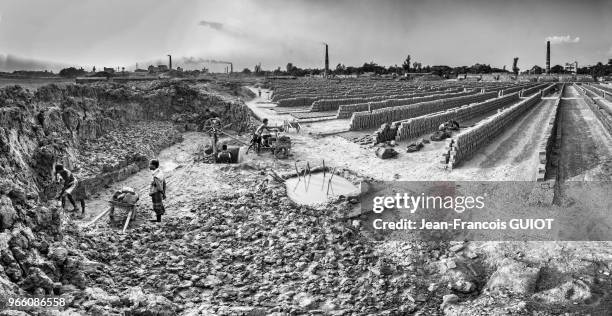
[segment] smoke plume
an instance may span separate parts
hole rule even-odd
[[[211,28],[218,31],[223,31],[224,27],[224,26],[222,23],[203,20],[198,23],[201,26],[203,26]]]
[[[569,35],[562,36],[558,35],[554,35],[552,36],[548,36],[545,41],[550,41],[552,45],[553,44],[557,44],[574,43],[578,43],[581,39],[578,37],[573,38]]]

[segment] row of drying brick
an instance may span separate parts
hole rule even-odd
[[[556,85],[552,84],[533,96],[529,97],[514,105],[480,122],[474,127],[463,132],[448,140],[446,149],[443,155],[442,162],[447,168],[451,169],[455,167],[464,160],[468,158],[472,155],[480,148],[489,142],[501,133],[505,128],[511,124],[523,114],[534,106],[539,103],[543,95],[547,94]]]
[[[585,89],[586,89],[595,94],[609,101],[612,101],[612,92],[611,92],[604,90],[603,86],[599,85],[586,84],[588,85],[583,85]]]
[[[575,85],[589,107],[604,126],[609,133],[612,134],[612,113],[608,112],[606,107],[602,104],[598,104],[598,102],[589,95],[588,92],[595,93],[590,90],[584,89],[590,86],[585,85],[581,86]]]
[[[542,84],[536,85],[530,88],[524,89],[520,92],[520,97],[528,97],[538,92],[547,86],[549,84],[544,83]]]
[[[278,87],[274,89],[275,94],[272,99],[272,101],[276,102],[282,99],[296,97],[311,97],[315,96],[330,97],[341,95],[365,95],[369,93],[389,93],[395,91],[419,90],[419,87],[415,85],[395,84],[391,85],[365,84],[357,86],[340,84],[334,85],[327,84],[325,85],[316,85],[293,87]]]
[[[290,97],[282,97],[276,96],[271,100],[278,103],[281,107],[304,106],[311,106],[311,111],[328,111],[337,110],[340,104],[361,103],[368,99],[374,99],[382,100],[415,94],[427,94],[436,93],[444,90],[438,89],[393,89],[380,91],[375,90],[369,91],[361,91],[355,92],[339,91],[335,93],[315,92],[308,94],[304,94],[294,95]],[[456,88],[455,90],[464,90]],[[344,100],[352,100],[348,102]]]
[[[481,85],[448,83],[444,82],[435,84],[431,83],[425,86],[412,83],[410,84],[396,82],[388,83],[372,83],[365,82],[358,84],[336,84],[322,83],[316,84],[312,82],[305,83],[303,82],[290,85],[276,87],[272,99],[273,102],[277,102],[283,99],[305,97],[320,97],[320,99],[352,98],[357,97],[368,97],[378,95],[404,94],[410,91],[442,91],[452,89],[466,89],[470,90],[477,89],[484,89],[488,91],[506,89],[515,89],[514,85],[502,84],[479,84]],[[324,109],[326,111],[331,109]]]
[[[462,91],[464,89],[451,89],[446,91],[438,90],[416,90],[405,92],[392,94],[376,95],[365,97],[355,97],[330,99],[326,98],[319,99],[312,104],[311,111],[329,111],[338,110],[341,106],[364,103],[382,101],[392,99],[400,99],[424,96],[445,93]]]
[[[416,91],[419,89],[394,88],[392,89],[377,89],[355,90],[350,90],[338,89],[330,90],[286,91],[282,93],[276,92],[272,98],[272,102],[278,102],[285,99],[298,98],[304,98],[315,97],[321,99],[329,99],[340,98],[357,97],[380,96],[403,93],[412,91]]]
[[[365,97],[387,97],[390,95],[397,95],[417,92],[417,90],[387,90],[382,92],[378,91],[365,92],[361,91],[357,93],[339,92],[337,94],[319,93],[303,94],[298,96],[288,97],[281,97],[277,96],[273,97],[272,101],[277,102],[280,107],[313,106],[315,102],[323,100],[337,100],[349,98],[359,98],[363,99]]]
[[[424,102],[470,95],[474,95],[478,91],[464,91],[460,92],[452,91],[454,92],[439,94],[428,94],[428,95],[396,99],[387,99],[382,101],[343,105],[339,107],[337,117],[339,119],[346,119],[351,117],[353,113],[366,111],[369,112],[385,108],[402,106]]]
[[[545,128],[544,135],[538,146],[538,166],[536,176],[536,181],[545,181],[548,175],[547,172],[550,168],[549,167],[555,143],[560,143],[559,139],[561,135],[560,131],[558,130],[559,124],[558,125],[559,106],[565,85],[561,86],[561,92],[553,105],[553,114]]]
[[[477,94],[430,101],[375,110],[371,112],[357,112],[353,113],[350,123],[350,130],[360,130],[372,128],[379,126],[385,123],[389,123],[445,110],[456,107],[475,102],[479,102],[496,97],[499,94],[496,92],[491,92],[487,93],[481,93]]]
[[[452,120],[460,122],[481,116],[492,111],[497,110],[519,101],[518,92],[515,93],[477,103],[467,105],[457,108],[414,118],[408,120],[394,123],[397,125],[397,132],[394,138],[398,141],[405,140],[411,138],[418,137],[424,134],[436,131],[441,124],[447,121]]]
[[[277,87],[274,91],[272,98],[272,102],[278,102],[284,99],[318,97],[319,100],[326,99],[365,98],[376,96],[381,96],[397,94],[406,94],[409,92],[424,92],[452,90],[465,90],[483,89],[487,91],[498,91],[502,89],[516,89],[516,86],[490,84],[484,85],[474,85],[458,84],[454,83],[432,84],[426,86],[411,84],[399,84],[395,83],[389,84],[361,84],[356,86],[351,84],[326,85],[311,85],[314,83],[307,83],[306,87],[303,82],[300,86],[291,86]],[[336,110],[338,107],[329,109],[322,109],[322,111]]]

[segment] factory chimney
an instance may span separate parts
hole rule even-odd
[[[169,57],[169,70],[172,70],[172,59],[170,54],[166,55]]]
[[[328,48],[328,44],[325,44],[325,76],[326,78],[329,72],[329,63]]]
[[[546,60],[546,74],[549,74],[550,72],[550,41],[547,41],[547,45]]]

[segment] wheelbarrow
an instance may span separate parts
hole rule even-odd
[[[122,231],[125,232],[130,221],[134,220],[136,216],[136,203],[130,204],[132,203],[125,203],[125,202],[110,200],[112,201],[108,201],[110,206],[109,216],[109,220],[114,223],[115,217],[115,210],[120,211],[117,213],[125,214],[125,218],[126,218],[124,226]]]
[[[137,200],[133,203],[128,203],[120,201],[114,200],[109,200],[109,207],[104,211],[96,216],[92,221],[88,222],[85,226],[86,227],[91,225],[107,214],[109,215],[109,220],[114,223],[116,213],[115,212],[117,209],[118,213],[125,214],[125,222],[122,231],[124,234],[130,222],[136,218],[136,210]]]

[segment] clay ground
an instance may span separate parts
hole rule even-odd
[[[545,127],[541,122],[548,122],[552,114],[553,99],[545,99],[516,122],[505,132],[479,151],[473,158],[450,172],[443,169],[440,162],[445,144],[444,142],[432,142],[416,153],[406,153],[403,149],[411,140],[400,143],[396,149],[400,152],[396,159],[382,161],[374,155],[372,149],[361,146],[347,139],[346,132],[342,136],[333,134],[348,129],[348,120],[336,120],[302,123],[303,131],[299,134],[291,134],[294,144],[294,158],[299,161],[319,164],[323,160],[330,165],[351,169],[360,174],[382,180],[404,180],[408,181],[431,180],[534,180],[537,172],[537,148]],[[268,118],[272,124],[281,124],[284,119],[292,119],[286,114],[278,114],[272,110],[260,107],[261,99],[254,99],[246,104],[262,118]],[[332,135],[324,137],[313,137],[310,135],[325,134],[332,133]]]
[[[382,180],[534,180],[537,166],[538,144],[545,126],[553,113],[554,99],[545,99],[528,112],[474,156],[459,167],[449,172],[442,169],[439,160],[445,142],[430,143],[420,152],[409,154],[401,150],[398,158],[384,161],[375,156],[372,149],[357,144],[337,135],[322,137],[315,134],[340,130],[347,121],[335,120],[302,124],[303,130],[297,135],[293,130],[289,134],[293,140],[292,157],[286,160],[277,160],[265,153],[258,156],[248,156],[247,161],[278,170],[291,170],[296,162],[302,168],[308,161],[311,166],[320,165],[324,159],[327,166],[349,169],[362,176]],[[193,201],[206,199],[213,196],[235,193],[237,183],[245,181],[255,172],[249,169],[237,169],[222,165],[194,162],[194,158],[201,147],[210,141],[206,134],[191,132],[185,134],[183,142],[163,150],[158,157],[168,177],[168,198],[165,202],[167,210],[166,218],[190,218],[193,207]],[[552,287],[572,279],[572,275],[598,275],[607,269],[597,270],[598,264],[609,267],[612,262],[612,248],[609,242],[470,242],[464,246],[492,264],[508,256],[521,258],[530,262],[555,267],[542,273],[542,279]],[[567,86],[562,105],[563,141],[561,145],[561,176],[565,179],[602,179],[611,172],[603,167],[610,157],[611,138],[595,118],[573,87]],[[83,224],[107,207],[106,201],[114,189],[129,185],[140,190],[141,198],[138,216],[134,226],[155,225],[145,221],[152,217],[147,191],[150,175],[149,170],[144,170],[127,179],[114,184],[88,201],[88,214],[79,224]],[[284,120],[293,118],[286,114],[279,114],[261,99],[257,98],[246,103],[259,118],[270,118],[271,125],[280,125]],[[407,259],[412,250],[404,244],[393,242],[384,242],[377,250],[387,256],[405,258],[403,264],[409,269],[414,263]],[[96,231],[109,229],[107,220],[101,220]],[[605,287],[596,299],[610,299]]]
[[[612,137],[579,95],[574,86],[567,86],[560,107],[562,133],[560,150],[559,173],[561,180],[584,181],[599,181],[612,179]]]

